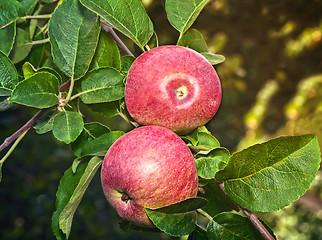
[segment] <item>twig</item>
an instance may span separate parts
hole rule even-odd
[[[4,142],[0,145],[0,152],[5,148],[9,146],[12,142],[22,135],[25,131],[32,127],[37,121],[48,109],[47,107],[46,109],[42,109],[35,114],[29,121],[18,130],[12,135],[10,137],[6,138]]]
[[[110,34],[115,41],[118,46],[127,54],[125,55],[135,56],[132,53],[123,42],[117,35],[113,29],[113,28],[103,23],[101,23],[101,28],[105,31],[109,33],[110,33]]]
[[[254,226],[260,233],[265,240],[274,240],[273,236],[272,236],[259,220],[253,212],[249,210],[243,208],[237,204],[236,204],[237,206],[243,213],[251,222]],[[221,188],[223,192],[227,195],[226,191],[225,191],[223,182],[219,182],[215,180],[214,180],[217,185]]]

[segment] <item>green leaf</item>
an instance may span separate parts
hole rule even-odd
[[[198,30],[194,29],[191,29],[184,33],[180,39],[179,38],[178,45],[181,46],[188,47],[200,53],[203,52],[208,52],[209,50],[209,49],[206,42],[203,37],[203,36]]]
[[[1,11],[0,12],[0,27],[1,27],[17,19],[26,15],[24,7],[17,1],[15,0],[4,0],[0,1],[0,7]]]
[[[123,82],[124,76],[114,69],[110,68],[99,68],[101,69],[94,70],[90,72],[86,75],[82,81],[81,85],[82,91],[81,100],[86,104],[96,103],[111,102],[120,99],[124,97],[124,86]]]
[[[59,226],[63,233],[65,233],[68,239],[71,229],[71,227],[74,214],[75,213],[84,194],[89,184],[96,173],[98,169],[102,163],[102,159],[98,157],[93,157],[89,162],[73,193],[70,198],[69,201],[60,214],[59,219]]]
[[[140,0],[80,0],[81,3],[86,7],[96,13],[100,16],[112,27],[116,29],[131,39],[142,49],[146,43],[147,44],[153,33],[153,25],[144,8]]]
[[[107,67],[114,68],[120,71],[121,69],[121,59],[119,50],[116,44],[112,38],[110,34],[104,31],[101,31],[99,40],[97,48],[93,59],[91,65],[93,69],[102,68]]]
[[[82,6],[78,0],[64,0],[56,9],[51,18],[49,25],[49,36],[52,47],[52,55],[55,63],[60,70],[70,77],[77,79],[83,76],[87,71],[95,52],[98,41],[100,30],[100,23],[97,15]]]
[[[48,121],[39,121],[33,126],[36,131],[38,134],[42,134],[46,133],[50,131],[52,131],[53,127],[53,121],[54,117],[50,117],[50,118],[46,120]]]
[[[76,157],[81,157],[82,155],[82,149],[83,149],[85,145],[87,145],[89,141],[95,139],[108,132],[110,132],[109,128],[100,123],[94,122],[90,123],[85,124],[82,132],[78,138],[71,144],[72,149]]]
[[[31,14],[33,9],[34,9],[38,1],[39,0],[19,0],[19,1],[25,10],[25,11],[27,14]]]
[[[190,135],[186,136],[183,136],[181,137],[188,140],[192,143],[187,145],[189,146],[189,147],[197,151],[203,151],[206,153],[207,153],[213,149],[220,147],[220,144],[216,138],[208,131],[206,127],[202,126],[200,127],[198,127],[198,129]]]
[[[0,96],[10,96],[12,91],[18,83],[18,75],[15,67],[10,60],[4,53],[0,52]]]
[[[102,103],[92,104],[88,104],[87,107],[89,107],[92,111],[100,114],[103,116],[108,117],[112,117],[118,114],[119,114],[119,101],[113,101],[115,102]]]
[[[2,29],[0,29],[0,52],[2,52],[8,56],[13,47],[13,46],[15,40],[16,32],[16,24],[15,22]]]
[[[122,56],[121,59],[121,73],[125,76],[127,76],[127,74],[129,70],[135,59],[135,57],[134,56],[126,55],[127,56]]]
[[[77,143],[77,147],[78,148],[74,147],[76,153],[74,154],[78,157],[89,156],[93,155],[98,156],[104,156],[112,144],[120,137],[125,133],[121,131],[112,131],[103,134],[97,138],[85,140]]]
[[[89,162],[87,161],[82,161],[78,166],[77,170],[74,175],[71,167],[65,172],[63,177],[61,178],[57,193],[56,194],[56,210],[52,217],[52,224],[51,224],[53,232],[57,239],[66,239],[66,235],[62,232],[59,225],[59,221],[60,215],[64,210],[66,206],[70,201],[74,193],[76,193],[75,189],[79,186],[79,184],[82,179],[84,180],[83,176],[89,176],[83,174],[91,170],[88,166]],[[98,160],[94,159],[92,163]]]
[[[31,50],[32,46],[32,42],[29,30],[25,30],[21,28],[17,28],[17,32],[15,38],[15,42],[13,46],[13,48],[10,53],[10,58],[14,64],[15,64],[21,61],[25,58],[27,57]]]
[[[213,218],[213,221],[208,222],[207,231],[207,235],[210,240],[218,240],[216,239],[227,240],[257,240],[264,239],[259,232],[247,218],[237,214],[233,213],[220,213]],[[264,225],[272,234],[272,232],[267,225]],[[276,239],[274,235],[272,236]]]
[[[77,112],[66,111],[62,111],[55,115],[53,122],[53,127],[52,131],[55,137],[59,140],[64,142],[68,144],[76,140],[76,139],[81,133],[83,129],[84,125],[83,119],[81,115]]]
[[[194,22],[200,13],[201,11],[208,2],[208,0],[166,0],[165,7],[165,9],[167,13],[167,17],[172,26],[182,34],[187,31]]]
[[[153,34],[148,43],[147,44],[150,49],[154,48],[159,46],[159,42],[156,32],[153,32]]]
[[[213,65],[215,65],[221,63],[225,61],[225,57],[222,55],[218,54],[214,54],[210,52],[202,52],[201,54]]]
[[[59,95],[58,89],[60,82],[58,78],[54,75],[48,72],[40,72],[36,73],[29,78],[25,80],[18,83],[18,84],[12,93],[12,97],[10,97],[9,101],[28,106],[38,108],[47,108],[58,104],[58,93]]]
[[[231,156],[226,167],[221,171],[216,174],[216,179],[220,181],[224,181],[224,187],[229,197],[244,208],[256,211],[267,212],[280,209],[288,205],[296,200],[306,192],[310,188],[311,184],[315,177],[321,161],[321,155],[317,138],[312,135],[304,135],[302,136],[286,136],[270,140],[264,143],[255,145],[236,153]]]
[[[29,55],[28,60],[31,64],[37,68],[39,68],[41,64],[42,60],[44,56],[45,46],[45,44],[35,44],[37,45],[33,45],[31,51]],[[44,40],[45,38],[45,34],[37,27],[35,30],[35,35],[33,39],[35,41]]]
[[[22,67],[23,75],[25,79],[27,79],[34,75],[34,74],[36,71],[36,70],[31,63],[27,62],[25,62]]]
[[[231,210],[239,211],[239,210],[232,200],[230,200],[227,196],[217,184],[213,181],[207,181],[206,185],[202,186],[202,190],[198,192],[198,196],[205,198],[208,200],[208,204],[203,210],[213,217],[219,213],[233,211]]]
[[[168,214],[176,214],[185,213],[197,210],[197,209],[202,208],[206,206],[208,202],[205,198],[199,197],[192,197],[176,203],[170,205],[155,209],[148,209],[156,212]]]
[[[168,234],[172,236],[184,236],[189,234],[195,229],[196,213],[194,212],[185,213],[181,214],[170,214],[162,213],[149,209],[145,209],[146,212],[148,216],[151,220],[159,229]]]
[[[196,224],[195,230],[189,235],[188,240],[208,240],[207,236],[207,232],[203,229],[197,225]]]
[[[215,176],[216,172],[223,169],[226,165],[230,156],[230,154],[228,150],[224,148],[215,148],[215,149],[209,152],[208,154],[204,155],[197,155],[197,159],[195,160],[197,169],[198,176],[205,179],[213,179]]]

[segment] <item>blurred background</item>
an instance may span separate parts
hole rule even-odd
[[[211,51],[225,56],[227,61],[215,67],[222,81],[223,99],[219,112],[207,127],[220,142],[222,146],[228,148],[231,152],[277,136],[310,133],[317,134],[322,150],[322,0],[216,0],[209,2],[192,27],[198,29],[203,35]],[[65,171],[70,167],[74,157],[69,147],[55,140],[51,134],[37,135],[32,129],[26,136],[3,166],[3,178],[0,184],[0,239],[54,239],[51,229],[51,217],[55,209],[55,196],[60,179]],[[95,175],[74,217],[70,239],[108,239],[112,240],[161,239],[173,239],[164,234],[154,233],[123,232],[118,226],[119,218],[109,206],[103,195],[100,184],[99,174]],[[296,202],[285,209],[271,213],[257,214],[272,227],[279,240],[322,240],[322,171],[320,170],[310,190]],[[176,44],[179,34],[171,26],[167,20],[163,1],[151,0],[142,0],[152,20],[161,45]],[[0,112],[0,142],[13,133],[34,115],[36,111],[26,107],[13,106],[9,110]],[[99,119],[112,128],[119,118]],[[134,50],[132,43],[123,38],[127,45]]]

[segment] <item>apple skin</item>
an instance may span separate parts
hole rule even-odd
[[[168,128],[178,133],[187,133],[196,128],[205,124],[213,118],[217,111],[221,102],[222,92],[219,78],[215,70],[205,57],[193,50],[185,47],[168,45],[154,48],[140,55],[133,63],[129,70],[125,86],[125,101],[128,111],[132,118],[142,125],[156,125]]]
[[[197,195],[198,187],[198,178],[194,159],[190,150],[183,140],[170,130],[163,127],[155,126],[143,126],[129,132],[118,139],[108,150],[102,164],[101,175],[101,181],[104,194],[108,201],[116,210],[119,216],[134,223],[136,225],[143,227],[155,227],[145,212],[144,207],[154,209],[169,205]]]

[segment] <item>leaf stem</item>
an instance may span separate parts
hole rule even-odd
[[[123,50],[125,54],[126,55],[135,56],[132,53],[123,42],[117,35],[113,29],[113,28],[109,26],[102,22],[101,24],[101,28],[105,31],[109,33],[110,33],[110,34],[114,40],[121,50]]]
[[[34,19],[46,19],[51,18],[51,14],[44,14],[46,15],[41,15],[27,16],[19,18],[9,22],[1,27],[0,26],[0,30],[8,26],[12,23],[18,20]]]
[[[9,150],[4,157],[0,160],[0,164],[3,164],[5,161],[11,154],[14,150],[18,144],[30,129],[29,127],[28,129],[23,132],[16,140]]]
[[[235,203],[237,206],[243,213],[251,222],[254,226],[259,232],[265,240],[275,240],[273,237],[259,220],[253,212],[249,210],[243,208],[236,203]],[[217,185],[221,188],[223,192],[227,195],[227,194],[225,190],[223,182],[219,182],[215,180],[214,180]]]
[[[205,217],[210,221],[214,220],[213,219],[208,213],[201,209],[197,209],[198,212]]]
[[[0,152],[5,148],[9,146],[12,142],[22,135],[25,131],[32,127],[37,121],[48,109],[49,108],[44,108],[46,109],[42,109],[35,114],[28,122],[17,131],[9,137],[5,139],[3,143],[0,146]]]
[[[49,38],[44,39],[40,40],[39,40],[28,43],[25,45],[32,45],[43,44],[49,42]]]

